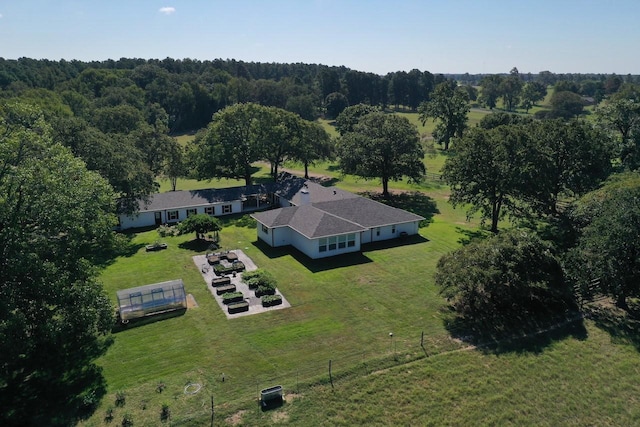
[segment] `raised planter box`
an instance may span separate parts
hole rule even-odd
[[[224,304],[229,304],[235,302],[244,301],[244,295],[240,292],[234,292],[230,293],[226,293],[222,295],[222,299]]]
[[[275,295],[277,289],[273,288],[268,288],[258,287],[255,291],[255,295],[256,297],[260,297],[268,295]]]
[[[263,307],[269,307],[278,305],[282,304],[282,297],[279,295],[275,295],[271,296],[267,296],[263,297],[261,302]]]
[[[219,264],[220,260],[219,256],[215,255],[209,255],[208,257],[207,255],[207,260],[210,265],[214,265]]]
[[[234,314],[242,312],[245,312],[249,310],[249,303],[245,301],[241,301],[243,302],[236,302],[232,303],[227,306],[228,312],[230,314]]]
[[[212,279],[211,285],[214,287],[225,286],[231,284],[231,278],[229,277],[220,277]]]
[[[230,252],[226,254],[225,253],[225,258],[230,262],[236,261],[238,260],[238,256],[236,253]]]
[[[165,249],[167,249],[168,245],[165,243],[157,243],[159,244],[146,245],[145,249],[146,249],[147,252],[152,251],[157,251]]]
[[[214,272],[218,275],[228,274],[231,273],[244,271],[245,267],[243,263],[239,261],[234,261],[231,266],[225,266],[221,264],[218,264],[214,265]]]
[[[228,284],[228,285],[216,287],[216,294],[218,295],[222,295],[226,293],[235,293],[236,291],[236,285],[230,284]]]

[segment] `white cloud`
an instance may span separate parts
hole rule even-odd
[[[172,14],[177,10],[173,7],[167,6],[159,9],[159,12],[164,14],[166,15],[170,15]]]

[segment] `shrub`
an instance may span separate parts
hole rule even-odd
[[[275,293],[275,288],[271,286],[267,286],[261,285],[255,291],[255,297],[259,297],[267,295],[274,295]]]
[[[126,401],[126,394],[122,391],[118,391],[117,393],[116,391],[115,404],[117,407],[121,407],[125,405]]]
[[[179,230],[176,226],[172,226],[165,224],[159,226],[157,230],[160,236],[163,237],[172,236],[176,236],[179,234]]]
[[[275,290],[276,286],[276,279],[267,271],[258,269],[251,272],[247,272],[243,274],[243,281],[248,285],[249,289],[256,289],[260,286],[272,286]]]
[[[278,305],[282,303],[282,297],[279,295],[267,295],[261,298],[261,300],[263,307],[266,307]]]
[[[109,423],[113,421],[114,417],[114,411],[113,407],[108,407],[110,408],[107,408],[104,419],[105,423]]]
[[[134,424],[132,415],[128,413],[123,414],[123,418],[121,424],[122,427],[132,427]]]
[[[160,418],[162,422],[166,422],[170,417],[171,414],[170,409],[168,404],[164,403],[162,405],[161,411]]]

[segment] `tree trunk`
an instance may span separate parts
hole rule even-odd
[[[388,199],[390,195],[388,189],[388,183],[389,179],[385,177],[382,178],[383,192],[383,197],[386,199]]]
[[[278,164],[276,163],[277,164],[272,164],[272,173],[273,181],[276,182],[277,182],[278,174]]]
[[[304,165],[304,170],[305,172],[304,177],[305,179],[309,179],[308,170],[308,162],[305,162]]]
[[[492,219],[491,217],[492,222],[490,231],[495,234],[499,233],[498,232],[498,223],[500,214],[501,204],[502,203],[501,198],[495,202],[493,203],[492,210]]]

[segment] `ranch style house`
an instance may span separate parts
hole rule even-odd
[[[417,234],[419,223],[424,217],[333,187],[325,187],[314,182],[284,173],[278,182],[231,188],[165,192],[152,195],[147,204],[140,200],[138,213],[131,215],[120,214],[119,219],[119,228],[124,229],[176,223],[191,215],[203,213],[215,216],[248,213],[257,221],[257,237],[270,246],[277,247],[291,245],[309,257],[313,259],[360,251],[362,244]]]

